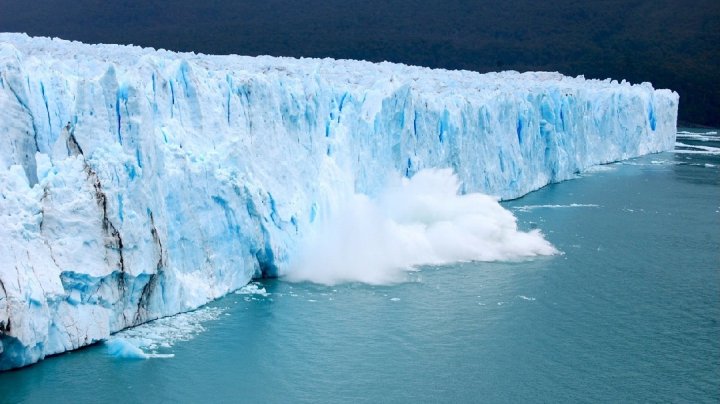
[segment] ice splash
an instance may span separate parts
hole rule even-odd
[[[411,178],[395,178],[375,199],[361,194],[352,195],[302,242],[300,253],[285,275],[286,279],[293,281],[308,281],[329,285],[345,282],[360,282],[372,284],[382,284],[404,281],[406,273],[421,265],[439,265],[465,261],[500,261],[524,259],[541,255],[550,255],[558,252],[538,230],[527,232],[519,231],[513,214],[501,206],[496,198],[478,193],[459,195],[459,180],[450,169],[421,170]]]
[[[235,291],[235,294],[246,295],[256,295],[264,297],[268,297],[270,294],[260,283],[256,282],[252,282],[247,285]]]
[[[204,323],[218,319],[222,314],[224,309],[213,307],[206,307],[201,309],[163,318],[118,332],[105,342],[110,355],[118,358],[131,359],[164,358],[173,358],[174,354],[158,353],[158,349],[170,349],[177,341],[189,341],[201,332],[205,331]]]

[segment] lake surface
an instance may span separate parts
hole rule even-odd
[[[720,396],[720,137],[705,130],[679,135],[677,153],[662,153],[598,168],[576,180],[556,184],[502,205],[513,211],[523,229],[539,228],[563,254],[524,262],[504,263],[467,263],[442,267],[424,267],[410,274],[408,282],[385,286],[354,284],[327,286],[271,280],[253,285],[217,301],[198,311],[128,332],[124,337],[146,336],[153,351],[175,357],[134,360],[112,357],[104,343],[49,359],[27,368],[0,374],[0,402],[271,402],[489,402],[666,401],[719,402]]]

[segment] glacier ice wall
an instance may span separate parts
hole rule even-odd
[[[197,307],[245,284],[253,277],[283,273],[301,235],[334,209],[342,195],[378,193],[388,172],[409,176],[425,168],[452,168],[462,181],[462,192],[477,191],[512,199],[552,182],[564,180],[590,166],[673,148],[675,136],[678,94],[641,85],[565,77],[556,73],[478,73],[351,61],[183,54],[128,46],[94,45],[0,33],[0,370],[26,365],[50,355],[98,341],[123,328]]]

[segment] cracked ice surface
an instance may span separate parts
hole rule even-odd
[[[562,181],[591,166],[674,148],[678,95],[644,85],[570,78],[554,73],[491,73],[435,70],[387,63],[285,58],[198,55],[110,45],[93,45],[0,33],[0,370],[23,365],[109,337],[110,333],[163,316],[189,310],[247,284],[253,276],[283,274],[301,236],[331,214],[341,199],[354,193],[375,195],[391,172],[410,177],[426,168],[452,168],[462,183],[462,192],[481,192],[507,198],[517,197],[552,182]]]

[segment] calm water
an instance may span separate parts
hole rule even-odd
[[[517,263],[471,263],[438,268],[427,267],[411,275],[411,282],[390,286],[348,284],[331,287],[275,281],[263,282],[269,296],[233,294],[210,305],[220,317],[201,323],[206,330],[161,352],[176,354],[172,359],[133,360],[112,358],[103,344],[46,360],[27,369],[0,374],[0,402],[102,402],[113,401],[170,402],[362,402],[672,401],[717,402],[720,398],[720,154],[664,153],[609,166],[579,179],[554,185],[504,205],[515,213],[524,229],[539,227],[564,255]],[[720,147],[712,136],[682,137],[679,142],[709,148]]]

